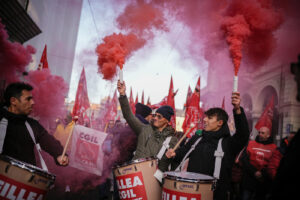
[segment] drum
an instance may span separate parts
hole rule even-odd
[[[0,199],[8,200],[9,199],[24,199],[40,200],[44,199],[45,195],[50,188],[54,183],[55,179],[55,175],[49,173],[35,166],[25,163],[4,155],[0,155]]]
[[[159,183],[153,175],[157,169],[158,160],[152,157],[144,158],[131,161],[123,164],[114,168],[114,174],[116,178],[120,199],[124,199],[129,200],[133,199],[154,200],[160,200],[161,196],[161,188]]]
[[[213,191],[216,183],[215,178],[205,175],[196,173],[186,172],[165,172],[164,175],[163,183],[162,200],[178,200],[182,199],[189,200],[213,200]]]

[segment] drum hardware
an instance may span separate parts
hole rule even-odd
[[[8,164],[5,168],[5,173],[8,173],[9,167],[10,169],[10,164]]]
[[[174,182],[174,188],[178,189],[177,188],[177,182]]]
[[[216,180],[214,180],[211,187],[211,191],[214,191],[216,188],[217,183]]]
[[[151,162],[151,167],[153,167],[154,163],[153,159]]]
[[[201,184],[197,184],[196,187],[196,191],[199,191],[200,185]]]
[[[138,171],[136,165],[134,165],[135,171]]]
[[[32,174],[31,175],[28,181],[28,182],[32,182],[35,176],[36,175]]]
[[[117,169],[117,171],[119,174],[120,176],[121,174],[121,173],[119,169]]]

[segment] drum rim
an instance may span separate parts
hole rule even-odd
[[[140,158],[125,162],[125,163],[119,165],[115,165],[113,168],[115,169],[120,167],[124,167],[129,165],[134,164],[145,162],[153,160],[157,160],[157,158],[153,156],[150,157]]]
[[[46,178],[48,178],[52,180],[55,180],[56,177],[57,176],[45,170],[31,164],[21,161],[9,156],[5,155],[0,155],[0,160],[2,160],[9,163],[10,164],[14,166],[16,166],[22,169],[24,169],[30,172],[30,173],[34,173]]]
[[[166,178],[172,180],[180,181],[184,182],[197,183],[213,183],[215,180],[215,178],[210,176],[209,177],[213,178],[211,179],[207,179],[203,180],[202,178],[202,180],[198,179],[199,180],[195,179],[185,178],[173,175],[168,174],[168,172],[175,172],[173,171],[169,171],[164,173],[164,178]],[[199,173],[190,172],[188,173],[198,174],[199,176]],[[208,176],[209,175],[201,174],[202,175]]]

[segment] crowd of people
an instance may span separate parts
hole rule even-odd
[[[299,157],[299,132],[290,132],[287,137],[282,139],[280,146],[275,145],[270,129],[266,126],[261,127],[255,140],[249,140],[250,133],[246,116],[241,104],[240,92],[233,92],[231,98],[235,128],[235,133],[231,134],[228,125],[228,114],[222,108],[210,108],[205,112],[204,127],[200,134],[196,134],[187,141],[181,144],[175,151],[174,147],[183,133],[176,132],[169,123],[174,111],[169,105],[162,106],[154,111],[148,106],[141,104],[136,104],[136,115],[132,113],[126,94],[126,83],[118,81],[117,86],[121,108],[126,124],[111,122],[106,131],[108,135],[103,145],[102,149],[105,154],[104,162],[108,165],[109,171],[114,166],[135,159],[150,157],[158,157],[158,168],[154,175],[160,183],[163,178],[163,173],[171,169],[181,170],[208,175],[216,179],[216,186],[214,193],[214,200],[223,200],[284,199],[297,194],[297,185],[291,180],[299,178],[299,165],[297,161]],[[0,153],[29,164],[37,165],[34,151],[38,152],[42,149],[50,154],[57,165],[67,166],[69,161],[67,155],[62,155],[63,148],[59,141],[45,130],[38,121],[29,116],[35,103],[32,94],[32,86],[19,82],[8,85],[4,93],[5,104],[0,108]],[[111,176],[96,188],[99,199],[119,199],[116,184]],[[300,102],[300,62],[291,65],[291,71],[295,76],[298,88],[297,99]],[[112,160],[112,152],[127,148],[127,153]],[[188,166],[184,169],[183,165],[189,157]],[[126,132],[126,141],[123,136]]]

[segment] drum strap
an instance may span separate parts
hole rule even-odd
[[[0,122],[0,154],[1,154],[3,150],[3,146],[6,134],[7,127],[8,123],[8,120],[6,118],[2,118]]]
[[[193,144],[191,148],[187,153],[180,164],[176,169],[175,171],[181,171],[181,169],[183,165],[188,157],[192,152],[195,148],[197,144],[201,141],[202,137],[198,138],[200,139],[197,139],[195,143]]]
[[[25,124],[35,145],[39,156],[42,167],[44,170],[48,171],[48,169],[44,160],[41,154],[41,148],[39,144],[37,144],[35,139],[33,131],[31,127],[27,121],[26,120]]]
[[[168,149],[169,148],[169,144],[172,137],[170,136],[168,137],[167,137],[163,143],[163,144],[158,154],[157,153],[157,157],[160,161],[163,156],[167,148]]]
[[[218,145],[217,149],[214,154],[215,158],[215,165],[214,172],[213,176],[217,179],[219,179],[221,169],[222,159],[224,155],[224,153],[222,147],[222,139],[224,138],[221,138],[220,140],[219,138]]]

